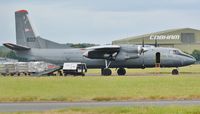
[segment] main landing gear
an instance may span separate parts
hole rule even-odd
[[[111,75],[112,73],[112,72],[109,68],[109,67],[111,63],[111,61],[105,60],[105,68],[102,68],[101,73],[102,75],[107,76]]]
[[[102,71],[101,71],[103,76],[109,76],[113,73],[112,72],[109,68],[103,68]]]
[[[104,76],[108,76],[112,75],[112,73],[111,69],[107,68],[103,68],[102,70],[101,68],[101,74]],[[124,68],[120,68],[117,70],[117,74],[120,76],[122,76],[126,74],[126,70]]]
[[[124,68],[120,68],[117,70],[117,74],[120,76],[122,76],[126,74],[126,70]]]
[[[101,74],[104,76],[108,76],[112,75],[112,72],[109,68],[109,67],[111,63],[111,61],[105,60],[105,68],[102,68],[101,70]],[[124,68],[120,68],[117,70],[117,74],[120,76],[125,75],[126,74],[126,70]]]

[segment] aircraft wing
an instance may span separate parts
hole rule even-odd
[[[120,50],[120,46],[116,45],[106,45],[104,46],[96,46],[88,48],[85,48],[89,51],[86,51],[83,55],[88,58],[93,59],[107,59],[111,60],[114,59],[114,56],[115,58]]]
[[[8,48],[12,50],[20,51],[24,51],[32,49],[29,47],[23,46],[10,43],[4,43],[3,45]]]

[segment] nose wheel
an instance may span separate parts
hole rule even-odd
[[[173,69],[172,71],[172,75],[179,75],[179,73],[178,69]]]

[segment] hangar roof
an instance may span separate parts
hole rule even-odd
[[[113,41],[113,42],[124,41],[136,39],[141,38],[148,37],[153,34],[165,34],[163,33],[167,34],[166,33],[174,32],[178,31],[187,30],[200,31],[200,30],[191,28],[180,28],[176,29],[171,29],[157,32],[155,32],[147,34],[136,36],[125,38]]]

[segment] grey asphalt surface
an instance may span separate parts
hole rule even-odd
[[[107,102],[77,102],[73,103],[67,102],[63,103],[65,102],[59,103],[61,102],[51,103],[53,102],[47,103],[0,103],[0,112],[13,112],[30,111],[42,111],[53,110],[57,110],[65,108],[80,107],[103,107],[120,106],[161,106],[178,105],[187,105],[185,106],[194,105],[199,105],[200,107],[200,100],[185,100],[181,101],[131,101],[113,102],[115,101]]]

